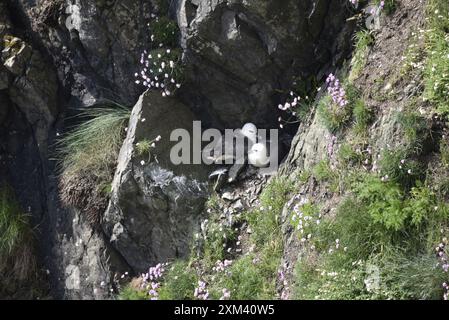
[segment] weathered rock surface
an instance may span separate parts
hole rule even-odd
[[[198,222],[207,194],[205,180],[207,176],[208,168],[198,165],[184,165],[174,166],[170,160],[170,149],[176,142],[170,142],[171,131],[181,128],[191,132],[194,116],[186,106],[171,98],[162,98],[160,93],[145,93],[133,109],[127,132],[127,136],[119,156],[118,166],[113,183],[110,205],[104,217],[104,231],[110,238],[111,243],[135,271],[144,271],[150,265],[178,257],[182,257],[188,254],[194,230],[198,227]],[[159,134],[162,138],[151,151],[151,161],[148,154],[138,155],[134,146],[145,139],[153,141]]]
[[[59,78],[70,100],[71,106],[76,107],[90,106],[105,98],[129,104],[134,104],[140,94],[140,89],[133,84],[133,76],[137,69],[139,54],[148,40],[147,22],[150,15],[151,2],[136,0],[114,1],[99,1],[79,0],[73,1],[55,0],[28,1],[24,0],[11,0],[11,7],[17,11],[16,15],[27,24],[34,33],[36,41],[45,48],[46,52],[53,60],[58,72]]]
[[[299,76],[304,79],[312,74],[320,76],[319,71],[340,60],[348,48],[351,24],[345,23],[346,13],[344,2],[323,0],[298,1],[290,0],[281,1],[203,0],[178,0],[176,13],[182,36],[182,44],[185,51],[185,59],[189,68],[188,79],[183,91],[187,103],[209,115],[213,122],[225,125],[240,125],[248,121],[264,126],[275,123],[277,117],[273,115],[279,102],[279,92],[288,92],[292,83],[292,76]]]

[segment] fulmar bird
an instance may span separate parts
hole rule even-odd
[[[211,160],[214,164],[232,164],[228,171],[226,168],[220,168],[216,170],[210,175],[210,179],[217,178],[217,180],[214,189],[220,188],[225,181],[223,176],[227,173],[228,177],[227,182],[233,182],[244,168],[247,162],[247,156],[248,150],[252,148],[253,145],[257,143],[258,136],[257,133],[258,131],[256,126],[252,123],[246,123],[241,129],[237,129],[233,131],[232,142],[227,140],[222,135],[212,147],[204,150],[207,155],[207,159]]]
[[[270,158],[268,154],[268,150],[266,144],[264,143],[257,143],[252,146],[252,147],[248,153],[248,162],[252,165],[256,167],[261,168],[267,167],[270,163]]]

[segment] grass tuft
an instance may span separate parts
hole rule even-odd
[[[427,9],[428,23],[426,35],[426,50],[428,55],[424,73],[425,92],[424,97],[433,103],[437,106],[437,111],[443,114],[449,114],[449,61],[448,57],[449,47],[449,2],[445,0],[429,0]]]
[[[59,140],[56,147],[60,173],[61,200],[67,205],[73,206],[84,211],[89,222],[94,226],[98,225],[100,218],[99,214],[104,210],[107,203],[104,190],[108,189],[112,180],[119,151],[123,141],[124,129],[130,115],[130,109],[116,105],[115,107],[95,108],[89,109],[81,113],[78,117],[82,122]]]
[[[357,79],[365,66],[367,57],[368,55],[370,46],[372,46],[374,42],[374,37],[372,33],[368,30],[361,30],[356,33],[355,37],[355,41],[354,54],[351,63],[351,71],[349,77],[349,81],[352,82]]]
[[[14,296],[20,293],[20,298],[28,297],[33,294],[33,286],[37,280],[37,264],[33,244],[33,239],[32,230],[29,224],[27,215],[23,212],[9,187],[5,185],[0,185],[0,298],[4,298]]]

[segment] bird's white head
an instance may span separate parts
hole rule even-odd
[[[242,128],[241,133],[249,139],[254,143],[256,143],[257,139],[257,134],[258,130],[255,124],[251,123],[246,123]]]

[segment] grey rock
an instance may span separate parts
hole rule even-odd
[[[281,168],[281,173],[288,173],[292,167],[296,168],[300,170],[309,170],[316,164],[327,156],[327,150],[330,133],[324,126],[317,115],[315,114],[313,118],[308,121],[301,124],[295,137],[292,143],[291,149],[285,163]]]
[[[310,0],[306,1],[288,0],[284,1],[270,0],[244,1],[206,0],[199,1],[177,0],[176,13],[182,36],[181,43],[185,52],[185,59],[188,68],[187,81],[183,89],[184,100],[195,102],[191,107],[200,110],[205,114],[209,114],[211,121],[227,125],[240,125],[248,121],[261,125],[272,125],[276,122],[277,90],[290,90],[293,75],[308,76],[333,63],[331,56],[342,59],[338,53],[347,51],[350,42],[349,31],[336,43],[338,33],[352,25],[345,21],[347,12],[345,3],[337,0],[327,1]]]
[[[244,207],[241,200],[240,199],[236,201],[233,205],[233,209],[238,210],[236,211],[240,211],[244,209]]]
[[[188,255],[194,230],[199,228],[199,220],[207,195],[206,183],[209,169],[200,165],[173,165],[170,160],[170,150],[174,143],[170,141],[170,133],[177,128],[191,129],[194,116],[186,106],[171,98],[162,98],[160,94],[148,92],[143,95],[133,109],[124,144],[120,152],[117,169],[113,183],[111,200],[104,217],[104,230],[112,245],[124,258],[134,271],[141,272],[153,264]],[[153,160],[148,164],[148,155],[138,155],[134,149],[135,144],[143,139],[155,139],[159,134],[162,138],[151,152]],[[146,161],[143,166],[140,161]]]
[[[3,90],[8,88],[9,84],[9,79],[8,74],[5,68],[0,65],[0,90]]]
[[[46,152],[47,141],[49,128],[53,125],[58,111],[58,84],[55,71],[47,65],[42,56],[39,52],[30,48],[30,57],[25,60],[27,65],[23,73],[16,77],[13,83],[9,88],[9,95],[11,100],[25,115],[28,121],[33,127],[35,131],[35,137],[42,151]],[[29,47],[25,44],[25,48]],[[18,63],[21,64],[19,58]]]
[[[231,201],[235,200],[235,197],[231,194],[233,193],[226,191],[228,192],[224,192],[221,196],[222,199],[226,200]]]
[[[112,1],[96,1],[78,0],[74,1],[56,0],[45,0],[39,1],[17,0],[15,4],[15,10],[24,14],[30,21],[32,31],[38,35],[41,42],[51,56],[58,71],[59,77],[63,85],[71,93],[72,97],[70,104],[75,107],[81,107],[90,106],[107,98],[127,104],[134,104],[143,90],[134,84],[134,73],[138,71],[138,61],[140,53],[147,46],[150,34],[147,25],[150,14],[151,2],[136,0]]]
[[[72,232],[69,234],[62,234],[59,239],[58,256],[62,258],[60,262],[63,267],[63,271],[60,275],[64,298],[89,300],[94,299],[99,300],[112,298],[114,285],[113,279],[112,275],[113,271],[110,266],[112,264],[116,267],[122,265],[121,273],[125,272],[126,265],[111,257],[111,251],[101,235],[92,230],[88,223],[82,220],[82,215],[76,210],[64,213],[72,218]]]
[[[18,38],[11,39],[11,43],[13,40],[16,44],[4,49],[2,53],[2,57],[3,63],[6,69],[16,76],[18,76],[22,74],[32,54],[32,49],[30,46],[23,42]]]

